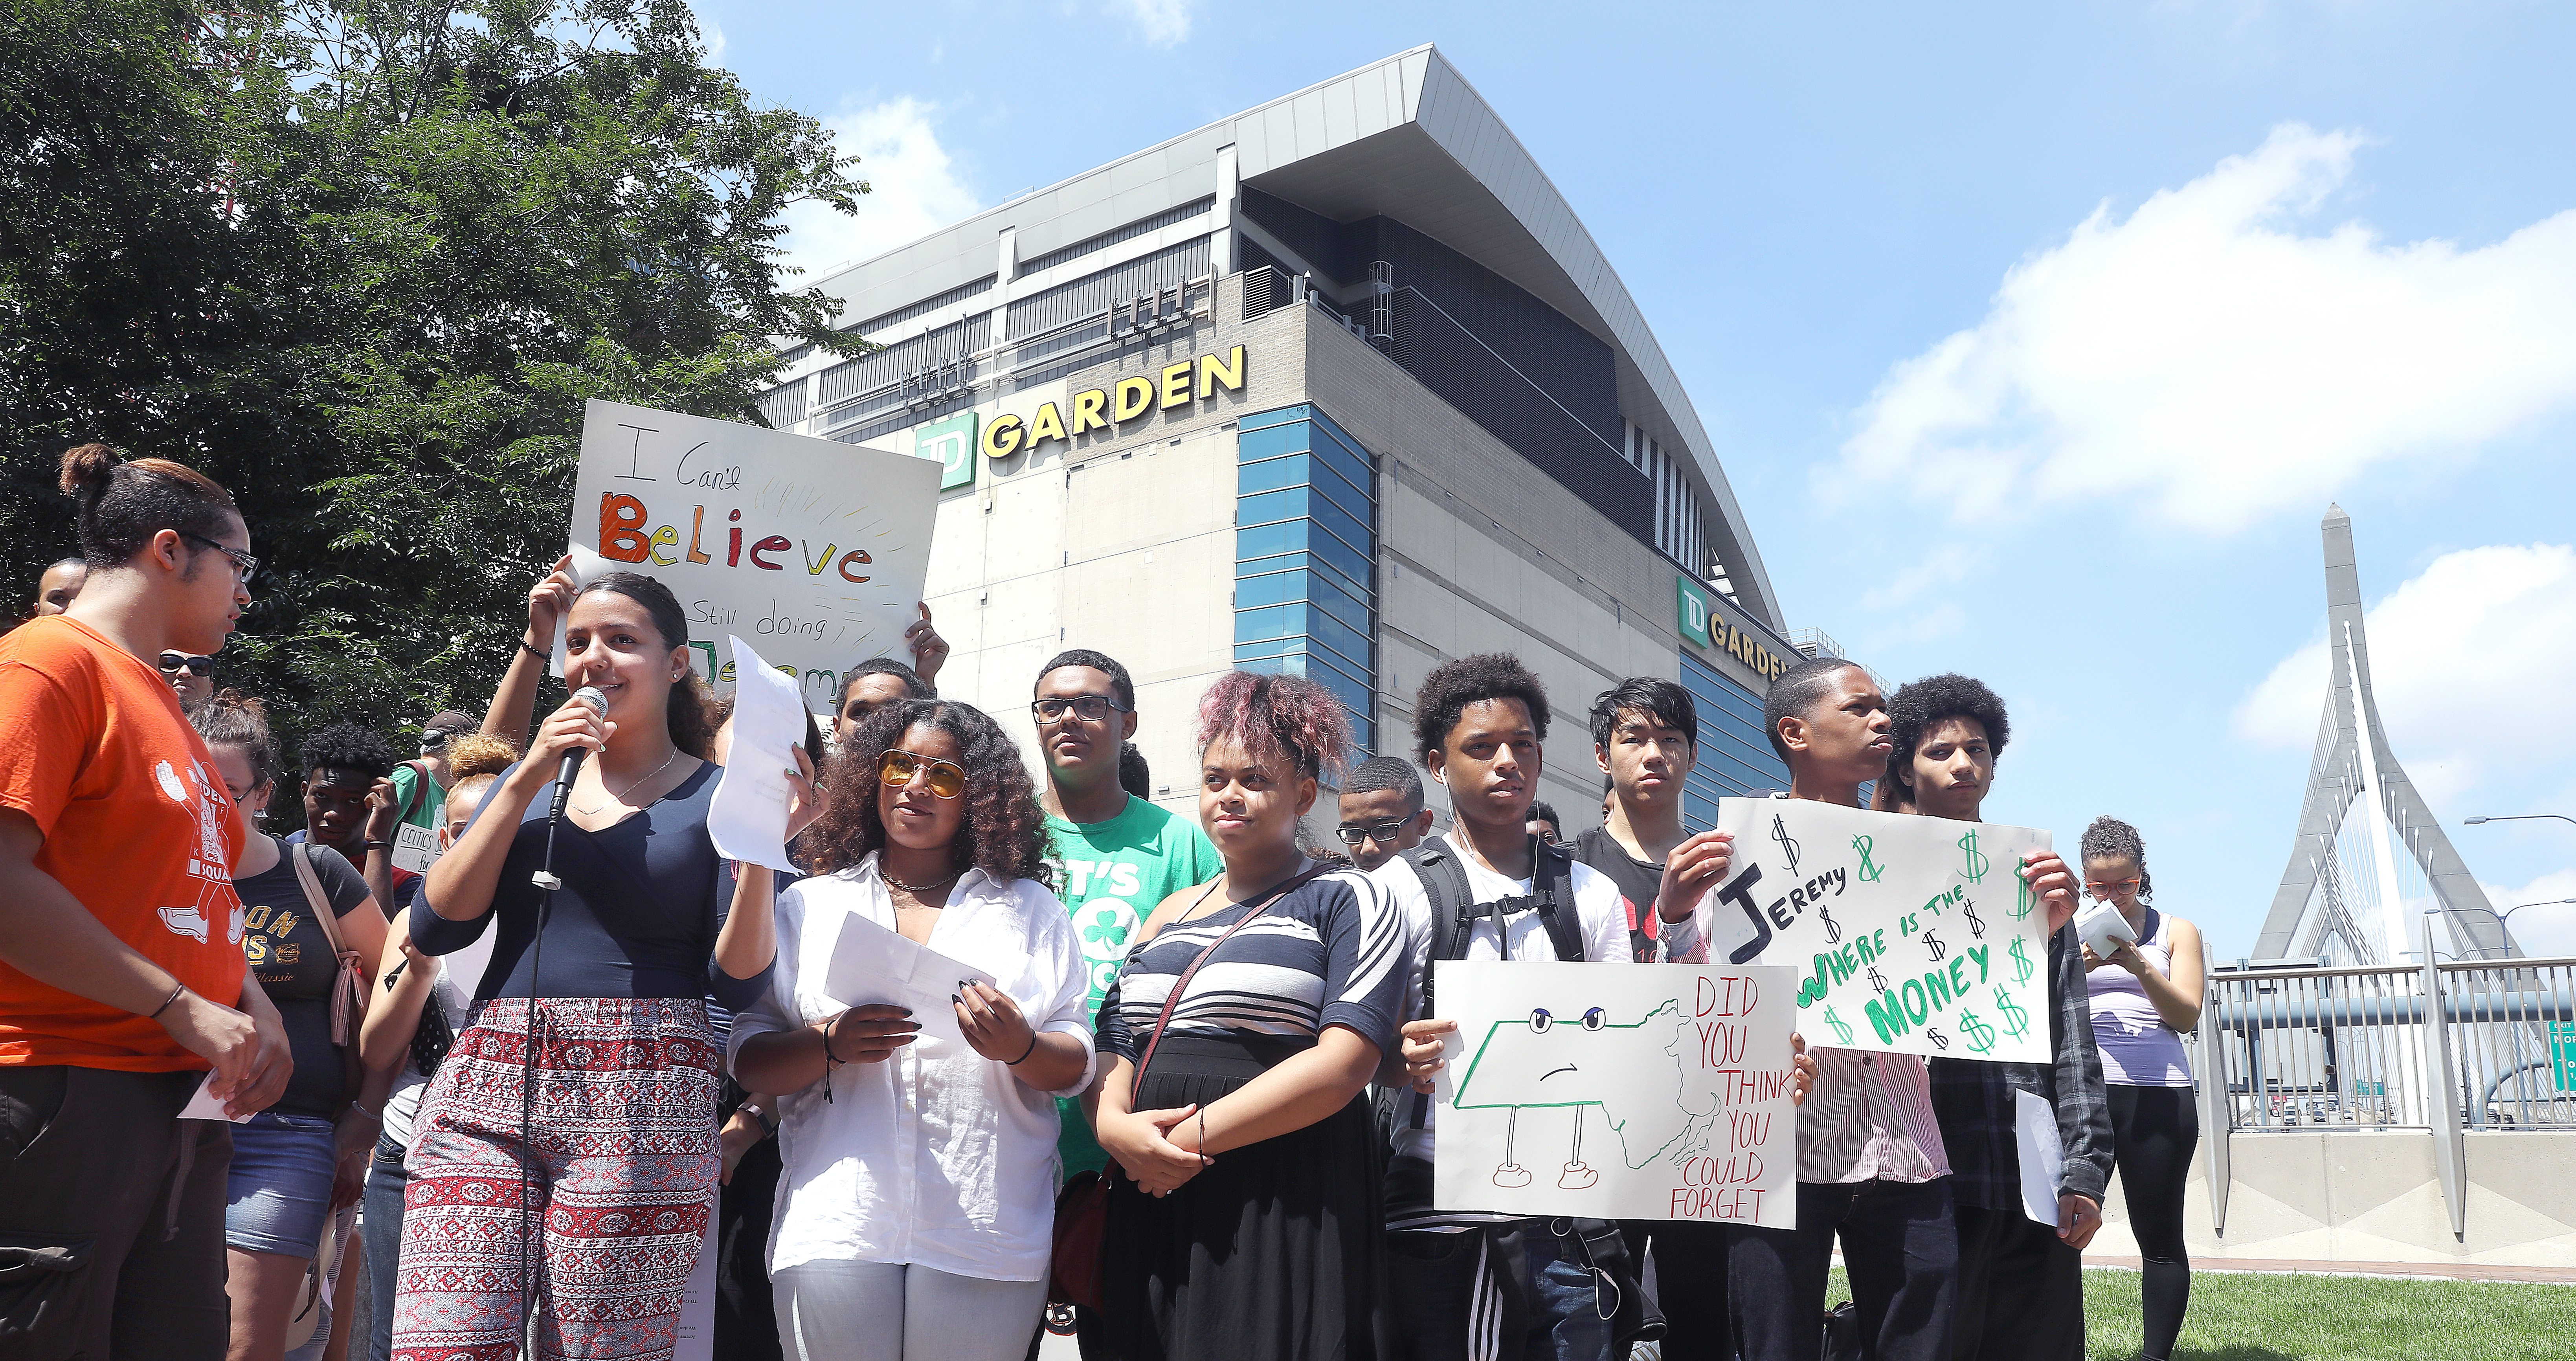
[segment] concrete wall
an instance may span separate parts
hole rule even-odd
[[[2289,1131],[2236,1134],[2229,1145],[2232,1173],[2224,1235],[2213,1231],[2205,1140],[2195,1157],[2186,1193],[2186,1239],[2194,1261],[2255,1259],[2566,1267],[2576,1260],[2576,1132],[2471,1132],[2464,1137],[2468,1192],[2465,1239],[2454,1238],[2434,1166],[2432,1137],[2421,1131]],[[2097,1257],[2137,1256],[2129,1228],[2124,1186],[2115,1177],[2104,1227],[2088,1253]]]

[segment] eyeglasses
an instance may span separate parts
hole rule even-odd
[[[2135,887],[2143,881],[2139,878],[2134,877],[2126,879],[2109,881],[2085,881],[2086,891],[2097,897],[2103,897],[2123,887]]]
[[[1346,845],[1357,848],[1365,840],[1373,840],[1382,845],[1394,842],[1401,836],[1404,827],[1412,819],[1408,817],[1387,820],[1372,824],[1343,824],[1336,828],[1336,835]]]
[[[182,529],[175,531],[183,537],[223,553],[232,562],[239,582],[248,584],[257,572],[261,560],[257,556],[231,548],[203,535]]]
[[[879,762],[879,779],[887,787],[901,787],[909,785],[916,773],[926,771],[930,790],[936,797],[953,800],[962,796],[966,786],[966,773],[962,767],[948,761],[921,756],[898,749],[887,749],[881,756]]]
[[[1089,694],[1068,698],[1045,698],[1032,702],[1031,709],[1039,721],[1049,723],[1060,721],[1068,709],[1084,722],[1101,722],[1113,711],[1125,711],[1129,707],[1108,696]]]
[[[213,660],[210,656],[182,654],[176,651],[164,651],[159,658],[158,667],[166,675],[175,675],[184,670],[200,677],[210,677],[214,666]]]

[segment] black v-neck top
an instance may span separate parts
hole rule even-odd
[[[733,898],[733,875],[707,832],[707,815],[721,769],[705,762],[666,796],[608,828],[586,832],[567,817],[556,836],[554,871],[562,881],[546,920],[542,961],[534,949],[542,894],[531,878],[544,862],[552,781],[528,803],[505,861],[489,913],[468,921],[451,921],[436,915],[424,890],[411,908],[411,937],[425,952],[444,955],[474,942],[498,918],[500,932],[488,971],[473,986],[473,998],[712,998],[723,1007],[739,1010],[766,994],[769,971],[747,979],[730,978],[713,959],[713,948]]]

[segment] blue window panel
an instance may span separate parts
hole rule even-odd
[[[1338,575],[1300,570],[1263,572],[1239,577],[1235,592],[1235,608],[1242,610],[1300,601],[1310,601],[1323,614],[1363,636],[1374,636],[1373,614],[1367,605],[1342,587]],[[1265,565],[1285,561],[1305,566],[1302,557],[1265,560]]]
[[[1374,526],[1374,500],[1357,487],[1319,463],[1310,464],[1312,486],[1332,503],[1362,525]]]
[[[1353,585],[1339,572],[1327,572],[1321,559],[1301,550],[1237,561],[1237,578],[1244,582],[1257,577],[1287,573],[1306,574],[1321,584],[1316,591],[1304,593],[1303,598],[1326,600],[1336,616],[1357,627],[1373,618],[1374,591]],[[1266,604],[1301,597],[1294,592],[1242,603]]]
[[[1305,624],[1307,611],[1303,602],[1254,609],[1238,609],[1235,613],[1235,642],[1246,643],[1303,636],[1306,632]]]
[[[1310,480],[1310,459],[1306,454],[1293,454],[1285,456],[1240,464],[1238,476],[1238,494],[1246,496],[1287,487],[1307,484]]]
[[[1249,561],[1290,553],[1303,553],[1306,549],[1311,522],[1302,519],[1238,529],[1237,561]]]
[[[1366,639],[1347,630],[1302,604],[1236,612],[1235,638],[1238,655],[1276,655],[1294,650],[1313,653],[1326,663],[1354,677],[1364,677],[1374,673],[1367,659],[1372,650]],[[1314,624],[1315,632],[1306,632],[1300,625]]]
[[[1369,554],[1374,545],[1374,536],[1368,521],[1354,516],[1325,497],[1313,495],[1310,487],[1310,516],[1347,544],[1365,554]]]
[[[1373,591],[1373,564],[1369,553],[1355,548],[1332,535],[1319,530],[1309,535],[1306,546],[1321,566],[1339,573],[1345,585],[1355,591]]]
[[[1305,421],[1311,416],[1311,407],[1304,403],[1253,414],[1240,419],[1239,429],[1249,431],[1295,421]]]
[[[1306,632],[1324,646],[1355,664],[1361,675],[1373,675],[1373,646],[1369,636],[1352,629],[1322,610],[1309,605],[1305,609]]]
[[[1309,426],[1302,422],[1271,427],[1267,429],[1240,431],[1238,435],[1238,459],[1242,462],[1250,462],[1306,450],[1309,440]]]
[[[1374,613],[1368,603],[1342,588],[1336,575],[1325,573],[1305,574],[1309,585],[1306,598],[1343,624],[1365,635],[1374,636]]]
[[[1324,437],[1310,439],[1309,446],[1326,465],[1355,484],[1365,486],[1374,482],[1374,460],[1354,442],[1332,437],[1332,431],[1323,432]]]
[[[1301,484],[1252,495],[1238,496],[1237,525],[1245,526],[1311,518],[1310,508],[1315,499],[1310,487]]]
[[[1312,577],[1308,572],[1275,572],[1239,578],[1235,591],[1235,607],[1240,611],[1261,606],[1280,604],[1307,598]]]

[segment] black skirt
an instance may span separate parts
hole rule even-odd
[[[1166,1198],[1151,1197],[1114,1172],[1103,1241],[1103,1339],[1118,1361],[1371,1361],[1384,1354],[1378,1333],[1384,1274],[1382,1191],[1384,1156],[1365,1095],[1315,1125],[1216,1156],[1213,1164]],[[1212,1103],[1313,1042],[1253,1037],[1172,1036],[1161,1043],[1133,1107],[1142,1111]]]

